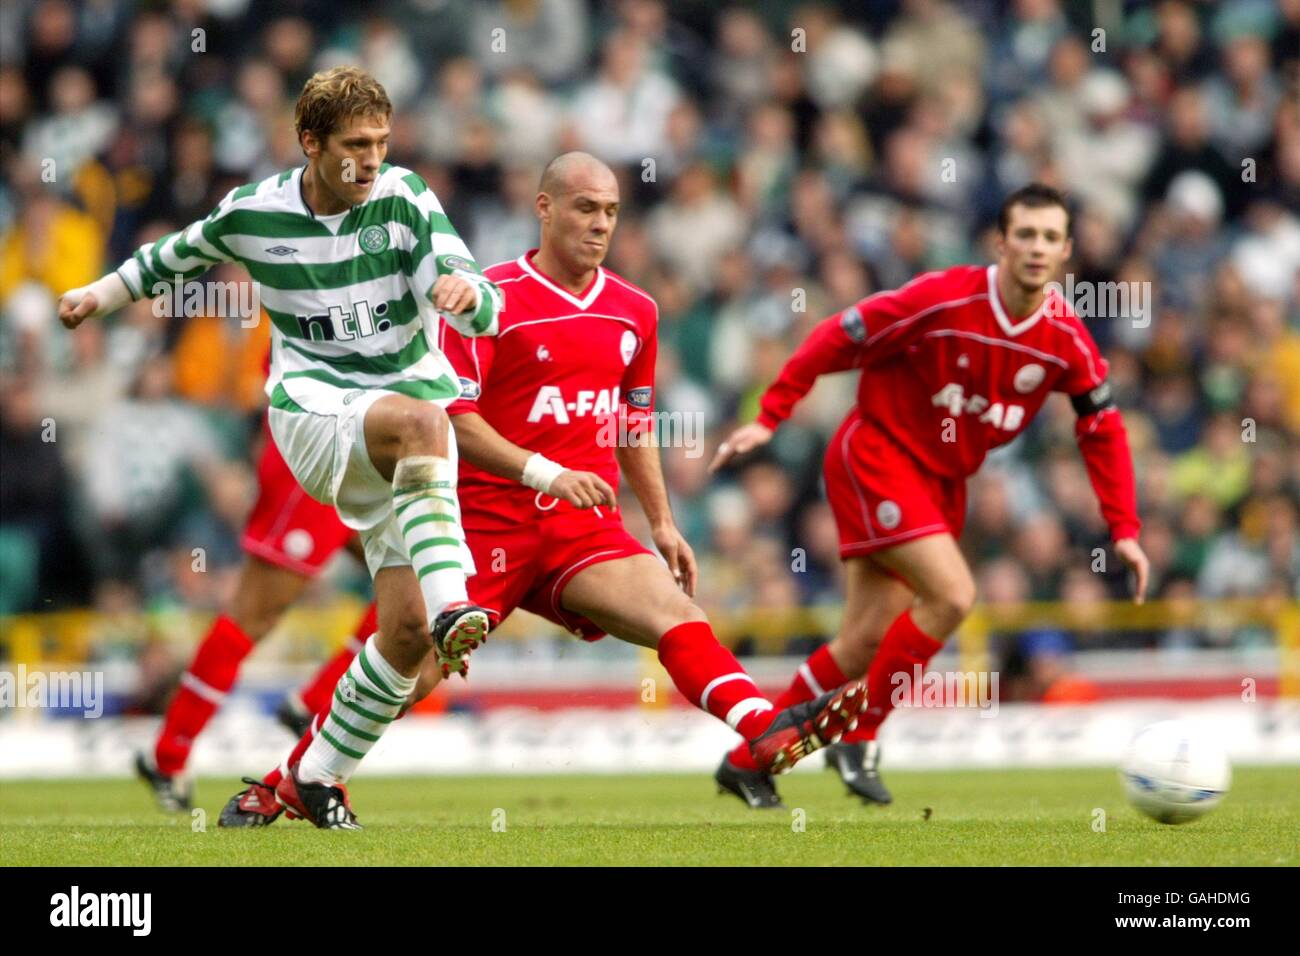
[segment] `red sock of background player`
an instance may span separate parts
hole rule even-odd
[[[794,704],[813,699],[828,690],[838,688],[849,679],[841,670],[832,657],[827,644],[814,651],[798,669],[790,685],[773,703],[777,712]],[[728,755],[732,764],[742,769],[751,770],[757,769],[749,750],[747,742],[742,742]]]
[[[771,702],[762,695],[731,652],[719,643],[708,622],[687,622],[670,629],[659,640],[658,657],[680,692],[692,703],[725,722],[749,741],[764,731],[776,714]]]
[[[308,731],[304,733],[287,758],[263,777],[263,784],[274,790],[286,772],[288,768],[300,760],[314,739],[320,724],[324,717],[322,713],[318,712],[313,719]]]
[[[307,713],[315,714],[328,706],[337,683],[369,636],[377,630],[377,611],[375,603],[371,602],[364,616],[342,648],[319,669],[310,682],[298,691],[298,697]]]
[[[254,646],[252,641],[227,615],[219,615],[200,645],[190,666],[181,676],[180,686],[169,705],[155,748],[155,761],[159,770],[166,774],[175,774],[183,770],[195,740],[235,683],[241,662]]]
[[[923,668],[945,643],[928,635],[915,626],[910,610],[896,618],[886,633],[868,671],[868,708],[860,719],[858,728],[844,735],[843,742],[852,743],[875,739],[878,728],[892,710],[893,674],[906,673],[910,679],[916,665]]]

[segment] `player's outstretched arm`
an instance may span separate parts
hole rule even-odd
[[[475,412],[456,413],[453,409],[452,416],[460,455],[467,462],[490,473],[521,483],[581,508],[603,505],[615,506],[616,498],[609,484],[594,473],[567,469],[543,456],[516,445],[497,432],[481,415]]]
[[[74,329],[87,318],[98,318],[112,313],[133,301],[160,295],[178,281],[184,282],[198,277],[214,265],[235,258],[222,240],[225,216],[232,206],[237,190],[232,190],[208,217],[142,246],[116,270],[88,285],[65,292],[59,300],[59,318],[67,328]]]

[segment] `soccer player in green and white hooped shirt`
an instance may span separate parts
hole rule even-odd
[[[343,522],[361,533],[378,605],[379,627],[336,688],[334,705],[312,746],[285,780],[284,802],[321,826],[355,826],[344,783],[405,703],[430,648],[463,673],[462,659],[487,635],[488,615],[468,601],[464,579],[475,572],[458,519],[456,442],[444,407],[460,395],[459,379],[436,345],[439,314],[466,336],[495,335],[502,303],[501,291],[482,275],[426,184],[410,170],[385,164],[392,106],[382,86],[362,69],[337,67],[309,78],[296,105],[295,121],[307,165],[231,191],[206,219],[143,247],[111,274],[62,296],[58,314],[67,327],[110,313],[132,300],[169,293],[178,277],[194,279],[220,260],[240,262],[260,286],[261,303],[273,322],[269,420],[274,441],[302,487],[316,499],[334,504]]]

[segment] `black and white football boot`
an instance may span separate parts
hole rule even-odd
[[[750,809],[783,809],[784,806],[775,787],[773,777],[769,774],[759,770],[747,770],[736,766],[725,756],[714,775],[720,793],[730,793],[741,799]]]
[[[340,784],[332,785],[302,782],[297,778],[298,766],[296,763],[280,781],[275,790],[275,798],[286,808],[289,819],[303,818],[322,829],[361,830],[361,826],[351,808],[346,786]]]
[[[879,773],[880,747],[875,740],[856,743],[838,743],[827,748],[825,756],[826,767],[836,772],[849,790],[850,794],[859,796],[866,802],[887,805],[892,802],[892,795],[884,785]]]
[[[160,771],[149,756],[142,751],[135,754],[135,770],[137,774],[151,790],[160,809],[169,813],[179,813],[188,812],[192,809],[193,783],[182,774],[169,775]]]

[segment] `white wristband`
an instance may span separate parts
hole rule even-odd
[[[527,486],[543,493],[549,494],[552,482],[563,472],[567,469],[555,462],[548,459],[539,453],[535,453],[526,461],[520,481]]]
[[[67,291],[63,295],[73,306],[77,305],[86,294],[93,293],[96,297],[96,309],[90,314],[90,318],[98,318],[116,311],[132,301],[130,291],[116,271],[106,275],[86,286]]]

